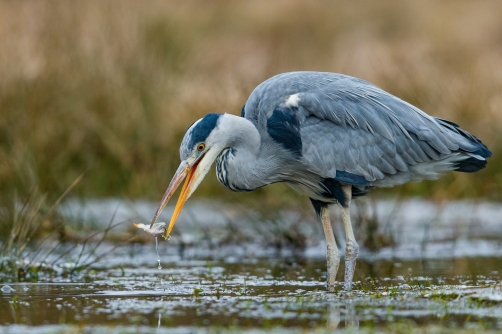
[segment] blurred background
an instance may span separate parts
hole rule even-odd
[[[0,1],[0,197],[4,205],[13,198],[24,199],[35,193],[56,200],[82,175],[69,194],[76,197],[95,198],[108,197],[159,200],[179,163],[178,146],[187,127],[208,112],[239,113],[254,86],[280,72],[303,70],[338,72],[365,79],[433,115],[451,120],[479,137],[494,153],[486,169],[476,174],[450,173],[438,181],[413,183],[395,189],[373,191],[373,196],[421,196],[437,201],[464,198],[501,201],[502,174],[498,172],[501,160],[502,94],[502,2],[498,1],[289,1],[95,1]],[[194,196],[236,201],[254,201],[298,205],[297,195],[283,185],[275,185],[252,193],[236,195],[222,187],[211,172]]]
[[[127,332],[140,323],[161,326],[207,325],[205,318],[215,319],[213,326],[239,320],[248,327],[250,313],[254,323],[266,328],[271,317],[280,316],[273,324],[324,328],[357,312],[371,333],[383,320],[399,326],[452,321],[451,333],[463,326],[474,332],[485,322],[500,331],[502,235],[502,95],[502,1],[430,0],[354,0],[298,0],[208,1],[182,0],[118,1],[0,0],[0,287],[0,327],[9,324],[72,324],[85,333],[100,331],[83,325],[97,323]],[[187,203],[168,242],[156,244],[152,237],[134,227],[133,222],[148,223],[180,162],[178,148],[188,126],[209,112],[238,114],[255,86],[277,73],[301,70],[339,72],[364,79],[434,115],[454,122],[480,138],[493,152],[486,169],[473,174],[449,172],[439,180],[411,183],[391,189],[375,189],[352,205],[354,231],[361,250],[355,276],[364,294],[327,300],[306,292],[324,288],[326,263],[323,231],[307,198],[300,196],[285,185],[276,184],[248,193],[233,193],[218,183],[213,169]],[[338,210],[331,215],[338,246],[343,252],[345,234]],[[458,284],[458,291],[435,298],[429,291],[448,291],[444,285]],[[471,294],[475,285],[482,286],[486,300]],[[168,220],[174,208],[168,206],[159,220]],[[11,283],[18,282],[41,282],[37,285]],[[165,269],[157,270],[157,258]],[[20,326],[10,332],[26,332]],[[60,326],[65,334],[74,331]],[[380,299],[389,290],[389,299]],[[78,285],[60,285],[72,281]]]

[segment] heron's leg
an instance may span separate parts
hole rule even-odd
[[[359,252],[359,247],[355,239],[351,223],[350,216],[350,205],[352,194],[352,186],[348,185],[342,187],[345,195],[346,200],[345,205],[341,205],[342,214],[342,218],[344,225],[346,236],[345,263],[345,278],[344,276],[345,284],[344,289],[349,292],[352,288],[352,283],[355,270],[356,262]]]
[[[327,248],[326,254],[327,262],[327,287],[328,291],[333,292],[335,284],[336,276],[339,266],[340,260],[340,256],[338,248],[336,244],[334,235],[332,229],[331,223],[329,217],[329,211],[327,206],[321,208],[321,219],[323,227],[326,240]]]

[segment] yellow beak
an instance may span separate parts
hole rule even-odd
[[[150,228],[152,228],[161,212],[183,180],[186,176],[186,180],[182,188],[172,216],[164,237],[166,239],[167,239],[175,224],[177,218],[182,209],[184,204],[191,193],[194,183],[196,185],[194,176],[198,165],[201,159],[200,159],[191,166],[188,162],[184,161],[182,162],[169,185],[156,211],[151,223]]]

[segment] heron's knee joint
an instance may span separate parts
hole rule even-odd
[[[354,258],[358,256],[359,251],[359,247],[357,243],[355,242],[347,242],[346,247],[346,258]]]
[[[330,252],[338,252],[338,249],[336,245],[331,244],[327,244],[327,251]]]

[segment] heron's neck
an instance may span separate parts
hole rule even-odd
[[[264,167],[268,163],[262,159],[263,148],[260,135],[255,125],[248,120],[244,118],[228,114],[223,115],[219,125],[222,129],[222,136],[226,136],[225,141],[227,145],[219,156],[217,160],[216,170],[218,179],[225,187],[235,191],[250,191],[264,186],[270,183],[263,171],[271,169]]]

